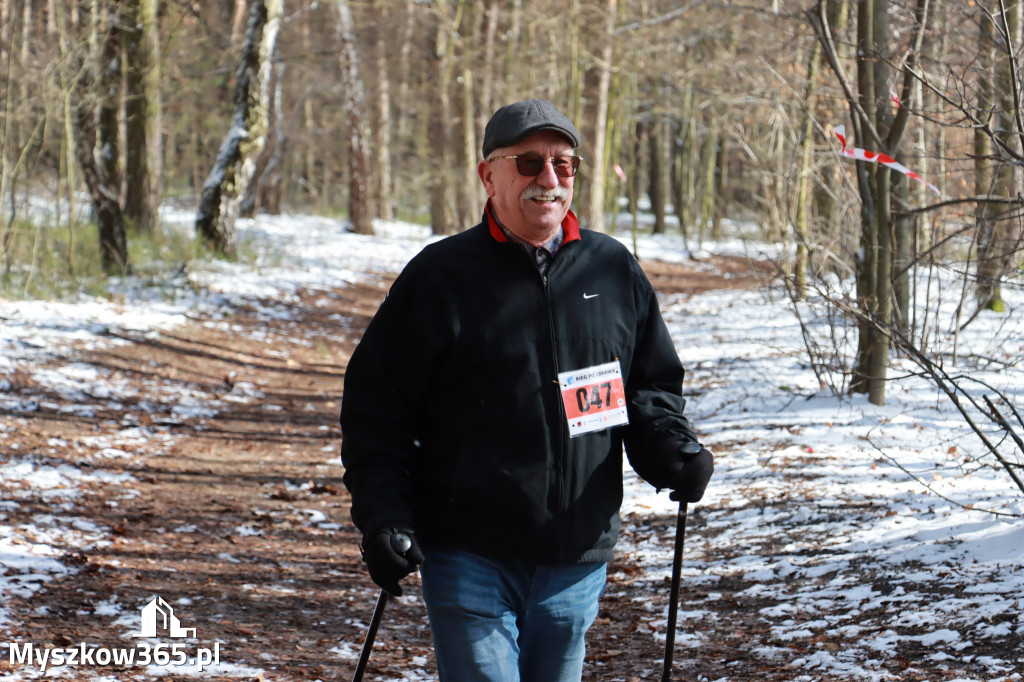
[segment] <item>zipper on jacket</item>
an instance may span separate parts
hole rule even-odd
[[[550,338],[552,363],[554,370],[553,380],[555,384],[558,428],[557,461],[557,501],[555,530],[554,537],[556,545],[557,563],[561,565],[567,563],[567,551],[565,539],[566,530],[563,523],[557,523],[557,516],[561,516],[566,506],[566,461],[567,455],[565,445],[568,427],[557,379],[559,371],[557,336],[549,283],[549,276],[558,259],[556,254],[549,265],[547,274],[541,272],[531,254],[522,249],[523,256],[528,259],[540,278],[543,291]]]
[[[551,298],[549,282],[550,271],[555,265],[554,259],[549,268],[548,275],[541,275],[542,279],[551,345],[552,360],[554,371],[555,390],[560,394],[556,396],[558,430],[557,461],[558,478],[557,482],[558,488],[556,514],[561,515],[566,506],[565,491],[567,483],[566,464],[567,455],[565,445],[567,425],[557,379],[559,372],[557,334]],[[555,529],[556,550],[559,564],[566,563],[567,551],[565,539],[565,529],[562,523],[558,523],[556,518]]]

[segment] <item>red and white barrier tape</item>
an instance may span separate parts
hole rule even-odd
[[[848,147],[844,124],[835,127],[835,133],[842,146],[841,155],[850,158],[866,162],[879,163],[886,166],[922,183],[937,195],[941,197],[940,190],[934,185],[925,181],[916,173],[884,153],[873,152],[859,147]]]

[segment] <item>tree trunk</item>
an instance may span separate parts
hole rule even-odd
[[[987,139],[987,135],[975,133],[976,187],[979,195],[987,194],[997,198],[1011,199],[1017,192],[1015,164],[1006,159],[1005,149],[1018,154],[1020,149],[1016,133],[1016,122],[1019,111],[1014,95],[1014,47],[1019,41],[1021,14],[1019,3],[1006,3],[1006,15],[1001,14],[999,2],[992,2],[989,10],[981,8],[981,44],[983,56],[992,60],[984,72],[992,81],[979,84],[983,95],[978,108],[982,112],[992,111],[992,127],[996,139]],[[1001,292],[1001,280],[1013,267],[1014,254],[1020,248],[1021,236],[1016,221],[1005,213],[1005,208],[995,203],[982,203],[977,207],[978,225],[978,253],[976,299],[978,307],[1005,313]],[[994,163],[994,168],[978,167]]]
[[[490,0],[486,1],[485,25],[483,43],[483,58],[482,71],[483,77],[480,82],[480,93],[477,105],[477,119],[476,130],[483,131],[487,121],[496,107],[493,102],[494,98],[494,85],[492,76],[495,72],[497,31],[501,4],[498,0]],[[475,153],[481,153],[478,148]]]
[[[391,14],[387,2],[382,2],[378,11],[380,13],[374,45],[377,88],[375,124],[375,145],[373,170],[374,186],[373,196],[376,216],[381,219],[389,221],[393,219],[392,199],[391,126],[391,90],[387,48],[392,37],[389,32],[388,21]]]
[[[373,233],[372,217],[368,187],[367,158],[369,154],[366,141],[368,137],[363,115],[366,110],[365,93],[360,72],[354,21],[347,0],[335,0],[339,16],[338,37],[342,45],[342,87],[345,94],[345,109],[348,128],[349,188],[349,217],[355,233],[368,235]]]
[[[285,133],[282,84],[286,73],[286,65],[283,61],[275,63],[271,123],[273,131],[271,150],[258,184],[259,206],[265,212],[272,215],[280,215],[282,211],[283,181],[284,162],[288,146],[288,139]]]
[[[95,186],[90,188],[97,216],[102,263],[105,273],[126,272],[128,265],[128,259],[124,220],[120,206],[119,128],[118,119],[121,80],[120,59],[120,18],[116,12],[116,4],[101,10],[97,2],[95,18],[98,28],[99,52],[95,63],[98,107],[95,139],[96,145],[95,152],[97,177]]]
[[[237,249],[235,228],[240,202],[253,175],[257,158],[262,150],[267,132],[270,94],[270,69],[278,30],[283,11],[283,0],[256,0],[252,6],[242,51],[241,62],[237,71],[234,99],[235,107],[231,129],[221,145],[215,163],[202,188],[196,223],[197,233],[208,247],[227,257],[234,257]]]
[[[302,121],[303,131],[306,141],[301,164],[302,168],[301,175],[302,185],[310,200],[321,210],[325,209],[324,200],[323,182],[319,168],[316,144],[313,142],[317,136],[316,106],[313,97],[304,97],[302,107]],[[311,24],[316,21],[314,12],[307,12],[301,21],[300,36],[303,52],[307,54],[311,52],[313,48],[311,37]]]
[[[696,182],[699,150],[696,145],[696,114],[693,89],[688,87],[684,94],[681,111],[680,130],[673,175],[675,179],[674,202],[675,212],[679,221],[684,247],[688,248],[689,232],[694,220],[694,212],[696,204]]]
[[[287,145],[287,140],[284,131],[282,104],[283,92],[282,84],[286,71],[286,64],[279,60],[271,60],[270,87],[271,97],[268,109],[268,133],[262,151],[256,159],[252,177],[239,204],[238,213],[239,217],[254,218],[260,210],[273,215],[280,214],[281,192],[281,168]]]
[[[628,210],[634,217],[638,216],[640,199],[644,194],[644,190],[651,185],[648,180],[651,167],[650,153],[652,147],[650,140],[651,134],[651,122],[642,118],[635,121],[635,127],[633,133],[633,143],[631,144],[632,160],[630,172],[627,178],[628,186]]]
[[[669,199],[669,179],[668,167],[670,162],[669,155],[669,132],[666,118],[656,111],[651,126],[650,149],[650,193],[651,207],[654,217],[653,234],[663,234],[666,230],[666,209]]]
[[[505,76],[504,80],[507,90],[508,103],[514,100],[520,99],[522,55],[519,48],[519,43],[521,39],[521,22],[523,11],[523,0],[512,0],[510,29],[507,34],[507,41],[505,60]]]
[[[148,159],[147,165],[149,180],[150,195],[147,202],[152,212],[152,220],[157,220],[164,189],[164,173],[163,102],[161,90],[163,67],[161,57],[159,24],[160,0],[141,0],[143,40],[143,49],[147,54],[148,69],[144,74],[143,90],[145,94],[147,119],[145,130]]]
[[[72,58],[73,44],[72,31],[74,27],[70,23],[67,11],[63,3],[56,4],[58,33],[57,40],[61,66],[57,70],[61,91],[61,118],[63,126],[63,135],[60,162],[64,169],[66,196],[68,204],[68,232],[69,240],[67,254],[68,273],[73,279],[76,275],[75,254],[75,243],[78,211],[77,193],[78,183],[76,172],[76,98],[78,93],[72,82],[78,71],[75,67],[76,59]]]
[[[589,143],[586,147],[587,165],[588,170],[580,211],[581,222],[591,230],[604,231],[604,212],[606,157],[606,138],[608,130],[608,107],[613,55],[613,32],[616,13],[617,0],[606,0],[599,36],[600,53],[588,84],[589,95],[586,99],[594,104],[588,119],[593,122]]]
[[[875,172],[874,202],[876,214],[875,221],[877,232],[876,263],[874,293],[874,315],[876,323],[871,326],[871,340],[867,362],[868,392],[869,401],[876,405],[884,405],[887,371],[890,347],[890,335],[889,328],[892,322],[892,273],[894,238],[894,227],[890,218],[891,194],[891,171],[883,167]]]
[[[400,78],[397,103],[397,107],[407,107],[410,100],[410,91],[412,50],[417,27],[417,21],[422,19],[417,0],[407,0],[405,7],[405,21],[399,55],[399,66],[398,70]],[[409,128],[412,118],[406,114],[398,117],[396,136],[400,142],[409,139]]]
[[[155,51],[147,43],[146,24],[141,0],[130,0],[121,4],[123,8],[125,83],[125,183],[124,216],[135,229],[149,232],[154,224],[156,208],[149,165],[151,155],[149,150],[151,129],[150,100],[151,93],[147,88],[147,75],[151,68]]]
[[[728,157],[728,136],[719,130],[717,138],[718,142],[715,152],[715,161],[713,171],[714,182],[712,195],[714,202],[712,214],[712,235],[715,240],[722,240],[722,221],[725,216],[726,192],[729,182],[727,161]]]
[[[698,225],[698,236],[701,243],[707,234],[708,227],[713,225],[715,221],[717,192],[716,191],[716,163],[718,159],[719,134],[717,126],[717,119],[711,118],[703,142],[701,153],[701,167],[703,171],[702,183],[703,187],[700,203],[700,209]]]
[[[475,3],[459,0],[459,13],[461,18],[453,30],[461,36],[462,47],[460,51],[458,89],[459,112],[456,129],[459,141],[458,145],[457,162],[462,174],[457,181],[459,204],[459,225],[472,225],[479,219],[485,200],[485,193],[476,170],[480,153],[476,135],[476,118],[474,114],[476,77],[472,65],[478,61],[471,56],[483,49],[480,26],[482,17],[477,13],[481,8]]]
[[[857,265],[857,303],[860,315],[858,349],[851,382],[851,391],[866,393],[873,404],[884,404],[886,380],[892,323],[893,289],[892,270],[896,240],[890,208],[891,194],[891,170],[884,166],[857,161],[856,168],[861,201],[861,244]],[[818,38],[827,52],[830,64],[842,83],[848,99],[855,142],[895,158],[908,120],[909,108],[901,107],[893,114],[889,105],[888,69],[893,60],[885,47],[889,41],[888,13],[890,0],[857,0],[857,72],[855,93],[836,54],[824,7],[820,4],[808,13]],[[928,18],[929,0],[917,0],[915,7],[915,23],[906,57],[907,67],[903,75],[902,101],[909,100],[917,83],[910,75],[916,66]]]
[[[126,272],[129,266],[124,221],[119,201],[117,137],[117,99],[119,94],[120,72],[117,66],[119,49],[116,18],[103,9],[98,1],[93,1],[93,20],[89,30],[89,54],[87,63],[75,85],[73,118],[75,153],[90,196],[98,231],[101,262],[104,271],[113,274]]]
[[[440,235],[455,234],[459,229],[457,214],[455,183],[456,171],[453,167],[452,141],[451,66],[451,9],[448,0],[438,0],[435,41],[433,47],[433,57],[437,82],[434,100],[429,122],[428,141],[434,160],[430,189],[430,211],[432,233]]]
[[[986,307],[993,300],[997,283],[994,253],[996,216],[991,205],[981,201],[975,208],[976,238],[978,249],[976,299],[978,307]],[[995,108],[995,41],[992,17],[987,7],[983,7],[979,13],[978,68],[978,100],[977,109],[980,117],[987,117]],[[975,193],[980,196],[994,194],[993,147],[991,138],[982,128],[976,127],[974,133],[974,173]]]
[[[128,265],[124,223],[120,206],[115,195],[111,195],[105,183],[101,166],[95,160],[93,143],[96,139],[96,130],[94,113],[88,104],[80,104],[76,116],[76,153],[85,183],[92,201],[93,212],[99,228],[99,234],[102,264],[104,271],[112,274],[125,271]]]
[[[910,208],[910,187],[909,178],[902,174],[897,173],[892,175],[892,189],[893,203],[901,214],[894,222],[894,253],[892,270],[895,274],[893,280],[893,324],[904,336],[908,336],[912,314],[911,305],[911,293],[910,270],[913,257],[913,246],[915,241],[913,233],[915,222],[905,211]],[[900,154],[895,157],[901,163],[905,162],[904,155]]]
[[[810,231],[809,224],[809,211],[811,199],[809,186],[812,173],[812,154],[814,147],[814,113],[816,108],[818,69],[822,50],[820,42],[816,41],[809,57],[807,71],[807,83],[804,98],[805,117],[800,145],[800,162],[795,203],[794,229],[796,245],[792,277],[794,294],[797,299],[803,300],[807,294],[807,285]]]
[[[858,351],[854,364],[851,391],[868,394],[871,402],[878,404],[879,394],[884,402],[884,380],[886,376],[888,349],[888,338],[878,327],[888,321],[880,313],[879,269],[880,237],[889,230],[887,211],[884,215],[878,208],[883,204],[888,208],[889,170],[857,161],[857,169],[861,200],[862,231],[857,276],[858,308],[860,312]],[[865,133],[869,130],[880,130],[880,119],[876,96],[876,61],[883,62],[879,47],[883,37],[876,29],[876,22],[883,22],[889,0],[857,0],[857,24],[858,40],[857,63],[858,102],[864,114],[853,119],[858,141],[871,146]]]

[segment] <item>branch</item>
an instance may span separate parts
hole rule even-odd
[[[931,246],[931,247],[915,256],[909,263],[902,268],[894,272],[893,279],[894,280],[901,276],[919,263],[924,262],[925,258],[929,256],[934,252],[940,249],[948,242],[956,238],[973,229],[973,225],[966,225],[952,232]]]
[[[1019,195],[1015,198],[1001,197],[994,195],[980,195],[980,196],[946,200],[925,206],[916,208],[910,208],[893,211],[893,215],[897,217],[903,217],[937,210],[951,206],[965,204],[992,204],[1019,205],[1024,206],[1024,195]]]
[[[895,458],[873,442],[868,437],[867,442],[881,454],[886,459],[930,492],[940,498],[965,510],[978,511],[992,514],[998,516],[1007,516],[1015,519],[1017,515],[990,509],[983,509],[970,505],[966,505],[943,494],[934,488],[926,481],[905,467]]]
[[[995,393],[1013,409],[1009,400],[998,390],[979,380],[969,377],[953,377],[946,373],[944,369],[933,361],[895,326],[881,321],[875,316],[839,299],[828,299],[837,307],[859,321],[867,323],[890,337],[894,346],[903,352],[923,370],[923,376],[928,377],[939,390],[944,393],[962,416],[966,424],[991,454],[1008,468],[1021,466],[1014,463],[1007,463],[988,436],[975,421],[962,401],[961,396],[980,413],[998,424],[997,419],[987,412],[974,397],[959,385],[958,380],[967,379],[978,383]],[[990,514],[1020,518],[1021,514],[1011,514],[990,509],[981,509],[970,507]],[[932,492],[939,494],[924,482],[914,477]],[[1002,428],[1012,436],[1013,434],[1007,427]],[[1021,422],[1020,416],[1014,409],[1014,413]],[[1011,474],[1016,482],[1018,478],[1015,474]],[[954,503],[959,504],[948,498],[944,498]],[[1021,448],[1024,453],[1024,441]],[[902,469],[904,468],[892,460]]]
[[[856,115],[855,125],[859,140],[863,140],[863,132],[859,127],[866,126],[868,133],[878,146],[883,146],[883,141],[859,101],[842,66],[839,62],[837,51],[831,33],[824,7],[824,3],[819,0],[816,6],[817,14],[810,8],[805,13],[816,36],[822,45],[829,64],[839,81],[849,105]]]
[[[989,408],[995,422],[1006,431],[1016,444],[1019,449],[1024,453],[1024,442],[1011,427],[1009,423],[998,410],[988,396],[983,396],[984,401]],[[1014,470],[1012,465],[1003,458],[997,451],[993,450],[993,453],[1019,488],[1024,492],[1024,482]]]
[[[912,69],[919,59],[928,17],[929,0],[918,0],[916,5],[915,14],[917,24],[909,53],[906,58],[906,65]],[[889,132],[887,143],[887,149],[892,150],[898,145],[908,122],[910,113],[910,106],[900,106]],[[910,102],[913,78],[905,71],[902,98],[902,102]]]
[[[641,28],[646,28],[671,21],[691,10],[697,5],[701,4],[701,0],[695,0],[688,5],[674,10],[666,14],[641,21],[622,26],[614,30],[612,35],[614,36],[626,33],[631,33]]]
[[[931,377],[934,383],[950,400],[962,416],[967,424],[989,452],[993,454],[999,462],[1009,467],[995,445],[974,421],[961,401],[960,394],[983,414],[987,414],[972,396],[962,389],[956,381],[928,357],[896,328],[860,311],[854,311],[857,316],[890,336],[894,343],[909,356]],[[1024,493],[1024,485],[1020,485],[1019,478],[1011,472],[1011,475]],[[1009,429],[1004,427],[1010,435],[1014,435]],[[992,510],[986,510],[994,514],[1000,513]],[[992,419],[998,424],[998,419]]]
[[[1018,165],[1024,166],[1024,155],[1007,146],[1003,140],[993,131],[988,122],[983,121],[974,114],[960,101],[955,100],[934,85],[922,74],[909,67],[905,69],[942,101],[956,109],[968,119],[973,127],[983,132],[1010,159]]]

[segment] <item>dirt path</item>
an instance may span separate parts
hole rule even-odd
[[[102,350],[70,350],[52,365],[80,362],[98,368],[112,394],[82,400],[50,390],[32,414],[0,413],[0,425],[16,438],[19,453],[33,453],[38,465],[63,465],[127,475],[83,483],[84,495],[67,499],[52,491],[7,490],[19,503],[7,509],[3,524],[41,533],[59,517],[101,540],[65,556],[75,571],[2,604],[13,626],[4,642],[33,642],[38,647],[134,647],[127,635],[139,629],[139,609],[158,595],[173,605],[184,626],[197,628],[198,647],[220,646],[221,673],[204,679],[305,681],[350,679],[377,593],[363,571],[348,513],[349,498],[341,482],[337,418],[345,364],[362,330],[386,291],[383,284],[330,291],[305,291],[292,302],[263,301],[219,319],[198,319],[183,327],[162,333],[129,334],[109,329],[112,345]],[[663,644],[654,636],[661,613],[631,588],[637,568],[626,555],[611,566],[611,582],[591,638],[587,680],[657,679]],[[391,603],[366,680],[432,679],[433,661],[425,617],[414,586],[411,595]],[[745,262],[719,258],[712,273],[658,263],[647,264],[652,280],[663,291],[688,292],[752,285]],[[705,670],[730,659],[730,680],[758,679],[756,663],[733,660],[739,649],[729,642],[752,634],[736,621],[726,625],[715,649],[701,652]],[[111,665],[75,669],[73,679],[158,680],[142,666]],[[628,532],[671,538],[672,518],[627,519]],[[36,396],[48,392],[25,373],[11,378],[14,391]],[[0,674],[29,670],[11,663],[3,647]],[[195,679],[170,673],[158,679]]]

